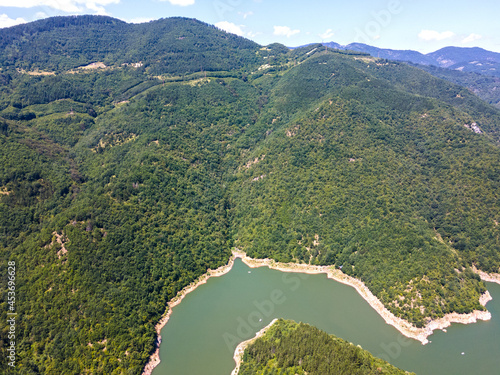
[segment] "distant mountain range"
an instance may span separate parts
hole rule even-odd
[[[425,54],[412,50],[397,50],[380,48],[360,43],[354,43],[344,46],[334,42],[329,42],[322,45],[332,48],[343,50],[350,50],[369,53],[371,56],[392,60],[404,61],[424,65],[430,65],[467,72],[473,72],[500,77],[500,53],[489,51],[476,47],[469,48],[459,47],[446,47],[431,53]]]
[[[307,45],[311,47],[316,45],[318,49],[321,45],[333,49],[365,53],[378,58],[405,62],[426,71],[435,76],[452,82],[467,88],[486,102],[500,108],[500,53],[489,51],[476,47],[471,48],[453,47],[446,47],[434,52],[425,54],[412,50],[397,50],[380,48],[360,43],[352,43],[348,45],[342,45],[332,42]]]

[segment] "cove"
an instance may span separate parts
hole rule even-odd
[[[383,320],[353,288],[327,278],[325,274],[313,275],[281,272],[264,267],[250,268],[237,258],[232,270],[224,276],[212,278],[185,297],[183,301],[174,308],[169,321],[161,332],[163,341],[160,347],[161,363],[153,370],[153,375],[229,375],[234,367],[233,355],[236,344],[254,336],[256,332],[268,324],[275,318],[282,318],[305,322],[361,346],[376,355],[403,369],[419,374],[496,374],[500,365],[500,284],[486,283],[493,298],[487,305],[493,319],[468,325],[452,324],[445,332],[437,331],[429,337],[430,343],[424,346],[417,341],[406,338]]]

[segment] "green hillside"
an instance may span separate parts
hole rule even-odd
[[[153,347],[155,337],[154,326],[164,311],[167,302],[181,289],[207,270],[227,263],[230,253],[228,202],[222,179],[224,165],[221,150],[237,123],[248,123],[253,108],[227,116],[235,104],[237,91],[246,90],[250,101],[252,88],[238,87],[240,81],[224,86],[214,81],[199,87],[179,84],[167,85],[90,120],[90,126],[81,137],[81,124],[88,114],[75,112],[78,107],[69,101],[55,114],[40,115],[24,124],[7,120],[6,134],[2,134],[2,189],[10,194],[2,196],[1,209],[3,240],[2,259],[15,259],[18,266],[17,309],[23,313],[18,324],[24,334],[19,346],[21,362],[35,373],[79,373],[85,368],[94,373],[110,373],[119,369],[139,373]],[[62,235],[67,254],[56,240],[56,234]],[[78,143],[72,147],[73,140],[79,137]],[[71,105],[74,113],[66,112]]]
[[[253,342],[246,348],[238,375],[265,375],[269,374],[298,375],[308,374],[313,375],[358,375],[385,374],[402,375],[411,373],[403,371],[376,357],[361,348],[309,325],[281,319],[273,324],[264,335]]]
[[[344,75],[344,81],[323,83],[330,63],[336,69],[338,56],[331,54],[311,58],[293,71],[292,80],[285,75],[276,86],[278,105],[291,103],[290,109],[296,107],[294,101],[306,85],[305,93],[313,93],[323,85],[328,99],[312,98],[310,106],[267,137],[246,159],[260,161],[249,168],[240,167],[235,173],[238,184],[233,185],[234,216],[236,245],[246,250],[249,256],[260,258],[271,257],[283,262],[297,261],[315,264],[343,266],[343,271],[362,280],[392,311],[420,327],[427,317],[437,317],[452,311],[467,312],[482,308],[478,302],[479,293],[484,292],[484,286],[467,268],[473,264],[488,272],[498,272],[500,264],[498,226],[498,162],[500,155],[498,145],[472,132],[463,125],[474,121],[470,114],[431,98],[403,92],[384,81],[362,73],[354,64],[341,70],[332,77]],[[406,68],[407,79],[412,77],[413,69]],[[409,302],[400,305],[399,295]],[[342,64],[348,64],[348,58],[342,57]],[[295,75],[300,80],[295,87]]]
[[[482,308],[478,301],[486,286],[470,269],[474,265],[487,272],[500,272],[499,220],[500,111],[486,104],[465,89],[407,65],[373,58],[363,53],[317,49],[313,46],[289,51],[279,43],[264,47],[191,19],[172,18],[133,26],[111,18],[86,16],[49,19],[0,31],[0,266],[4,271],[8,261],[16,261],[17,354],[19,374],[140,374],[155,346],[155,326],[169,301],[177,292],[208,270],[228,263],[231,247],[241,248],[253,257],[336,266],[365,283],[393,313],[420,327],[430,318]],[[6,369],[7,316],[7,282],[0,285],[0,366]],[[77,67],[103,61],[107,68],[82,70]]]
[[[469,72],[454,70],[432,66],[418,65],[417,67],[426,71],[435,76],[449,81],[465,87],[488,103],[498,108],[500,107],[500,96],[499,92],[500,88],[500,77],[490,76],[475,72]]]
[[[255,53],[259,46],[254,42],[220,30],[215,27],[193,19],[179,18],[169,18],[143,24],[128,24],[122,21],[104,16],[82,16],[78,17],[55,17],[5,29],[0,34],[0,63],[2,67],[12,67],[32,71],[64,71],[83,66],[96,62],[102,62],[109,66],[142,63],[142,68],[153,74],[185,74],[203,70],[209,71],[230,70],[242,68],[249,62],[257,63],[258,58]]]

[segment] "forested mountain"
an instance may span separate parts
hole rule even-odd
[[[464,69],[467,71],[482,71],[490,75],[500,75],[496,68],[500,65],[500,53],[488,51],[478,47],[465,48],[463,47],[446,47],[426,55],[426,56],[437,62],[438,66],[461,70]]]
[[[434,52],[425,54],[412,50],[397,50],[380,48],[361,43],[352,43],[344,46],[334,42],[322,43],[331,48],[356,51],[368,53],[374,57],[393,60],[410,62],[415,64],[430,65],[463,71],[481,73],[487,75],[496,76],[500,76],[500,53],[485,50],[481,48],[475,47],[470,48],[466,47],[445,47]]]
[[[12,67],[32,71],[39,70],[62,71],[87,65],[96,62],[102,62],[106,65],[119,66],[123,64],[142,64],[144,69],[151,74],[183,74],[201,71],[231,70],[241,68],[251,62],[256,63],[257,59],[255,53],[259,46],[252,41],[226,33],[212,26],[193,19],[171,18],[143,24],[128,24],[122,21],[104,16],[77,16],[73,17],[57,17],[45,19],[5,29],[0,34],[0,64],[4,67]]]
[[[500,179],[500,112],[465,89],[406,64],[375,58],[360,52],[331,50],[310,46],[291,51],[279,44],[263,47],[195,20],[174,18],[134,26],[106,17],[83,16],[50,19],[1,30],[0,75],[0,265],[5,276],[8,262],[16,262],[17,359],[19,374],[140,374],[156,342],[154,327],[175,294],[209,269],[228,263],[231,247],[239,247],[253,257],[271,257],[279,261],[334,265],[362,280],[393,313],[418,326],[452,311],[467,312],[482,308],[477,300],[486,287],[471,270],[472,266],[488,272],[500,272]],[[7,317],[7,283],[1,283],[1,368],[6,368]]]
[[[298,375],[373,375],[377,374],[396,375],[411,374],[393,366],[382,360],[373,356],[361,348],[309,325],[301,323],[279,319],[268,330],[263,336],[257,339],[246,348],[238,375],[265,375],[269,374]]]
[[[367,53],[374,57],[399,61],[404,61],[420,68],[439,78],[441,78],[468,88],[483,100],[500,108],[500,54],[479,48],[446,47],[434,52],[426,54],[411,50],[396,50],[379,48],[360,43],[352,43],[346,46],[333,42],[323,43],[326,47],[344,50],[349,50]]]
[[[436,77],[444,79],[467,88],[479,97],[488,103],[500,109],[500,77],[490,76],[475,72],[468,72],[451,69],[436,67],[437,66],[418,65],[414,65],[418,68],[428,72]]]
[[[353,50],[355,51],[366,52],[374,57],[399,61],[405,61],[414,63],[427,65],[431,64],[438,65],[436,60],[429,56],[413,50],[399,50],[380,48],[361,43],[352,43],[346,46],[343,46],[333,42],[323,44],[331,48]]]

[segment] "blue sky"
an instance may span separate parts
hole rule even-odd
[[[449,45],[468,47],[477,46],[500,53],[500,23],[497,18],[500,13],[500,0],[485,0],[478,2],[467,0],[376,0],[328,1],[310,0],[306,1],[292,0],[132,0],[0,0],[0,28],[51,16],[77,14],[104,14],[130,22],[141,22],[174,16],[181,16],[195,18],[248,38],[264,45],[278,41],[288,46],[296,46],[314,42],[333,41],[343,44],[361,42],[380,47],[398,49],[412,49],[427,53]]]

